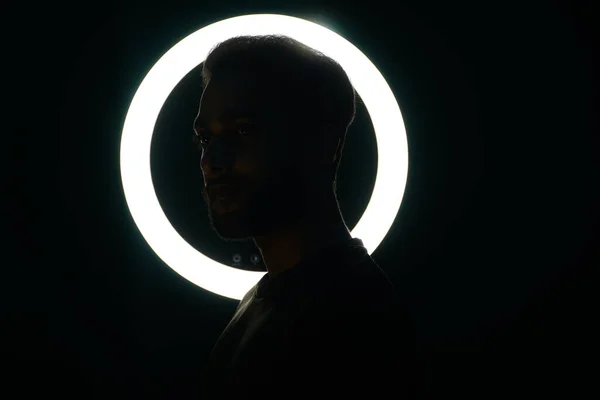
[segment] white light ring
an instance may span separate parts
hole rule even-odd
[[[251,35],[282,34],[293,38],[335,59],[344,69],[364,102],[373,124],[376,135],[378,158],[377,174],[372,196],[366,209],[351,236],[361,238],[370,255],[385,237],[395,219],[402,201],[408,172],[408,152],[405,129],[400,109],[390,88],[380,72],[362,52],[341,36],[318,24],[295,17],[275,14],[256,14],[234,17],[211,24],[186,37],[166,52],[147,74],[135,94],[128,110],[122,133],[120,153],[121,175],[125,197],[132,216],[142,235],[159,258],[184,278],[209,291],[239,301],[266,272],[244,271],[221,264],[199,252],[183,239],[172,226],[161,208],[152,183],[150,163],[151,139],[160,110],[177,84],[193,69],[203,62],[210,49],[216,44],[234,36]]]

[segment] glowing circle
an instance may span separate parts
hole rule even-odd
[[[148,73],[137,90],[129,107],[123,127],[120,151],[120,163],[122,183],[127,204],[136,225],[151,248],[166,264],[187,280],[211,292],[239,301],[266,272],[245,271],[221,264],[199,252],[184,240],[172,226],[160,206],[151,180],[150,153],[152,135],[160,110],[174,88],[189,72],[203,62],[210,49],[216,44],[234,36],[251,35],[282,34],[293,38],[333,58],[343,67],[363,101],[371,118],[376,136],[378,155],[378,169],[373,192],[367,208],[352,233],[352,237],[360,237],[371,255],[387,234],[399,210],[405,189],[408,167],[408,152],[405,128],[400,109],[390,88],[380,72],[362,52],[341,36],[318,24],[295,17],[275,14],[257,14],[234,17],[211,24],[186,37],[164,54]]]

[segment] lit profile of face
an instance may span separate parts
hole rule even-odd
[[[203,194],[208,210],[211,227],[222,240],[230,242],[244,241],[270,233],[276,228],[302,218],[306,212],[306,206],[310,201],[308,160],[302,156],[299,134],[291,134],[292,121],[284,113],[281,98],[270,91],[248,72],[223,73],[211,78],[202,95],[198,114],[194,122],[194,127],[198,140],[198,148],[201,153],[201,166],[205,185]]]

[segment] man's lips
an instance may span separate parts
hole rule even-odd
[[[208,187],[209,198],[213,199],[228,198],[234,196],[236,191],[235,186],[228,184],[220,184],[214,185]]]
[[[211,206],[212,209],[219,213],[227,212],[232,211],[239,207],[237,196],[237,192],[236,187],[229,185],[224,185],[216,185],[208,187],[208,195]]]

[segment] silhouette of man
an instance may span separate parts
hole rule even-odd
[[[226,398],[234,395],[267,395],[263,388],[287,388],[295,393],[334,390],[337,395],[367,388],[371,395],[380,392],[383,397],[391,389],[409,396],[413,387],[412,328],[389,280],[368,253],[359,238],[352,238],[341,214],[335,192],[335,181],[347,130],[355,115],[355,92],[344,70],[332,59],[288,37],[277,35],[235,37],[219,44],[210,51],[202,70],[204,89],[194,126],[205,184],[204,196],[213,230],[224,241],[253,240],[261,252],[268,272],[242,299],[230,322],[215,345],[203,374],[203,387],[210,398]]]

